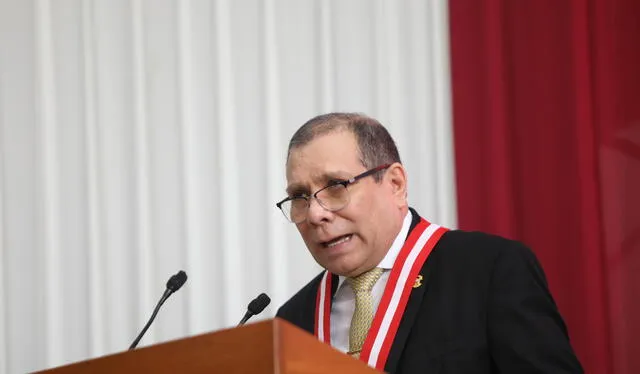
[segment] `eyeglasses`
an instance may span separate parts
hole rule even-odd
[[[293,223],[300,223],[306,220],[311,198],[315,198],[318,203],[325,209],[332,212],[338,211],[346,207],[349,202],[349,195],[347,187],[352,184],[363,178],[374,174],[391,166],[391,164],[385,164],[369,170],[347,180],[333,182],[309,196],[302,195],[290,196],[275,204],[282,212],[287,219]]]

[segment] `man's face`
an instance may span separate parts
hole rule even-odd
[[[347,206],[337,212],[330,212],[321,206],[312,197],[305,221],[296,225],[313,258],[323,267],[333,273],[346,276],[356,276],[376,266],[383,258],[399,231],[406,211],[404,170],[398,163],[385,172],[383,180],[377,184],[372,176],[366,177],[348,186],[349,202]],[[354,135],[348,131],[336,131],[316,138],[307,144],[291,150],[287,165],[288,195],[300,194],[311,195],[336,180],[346,180],[367,170],[359,160],[357,143]],[[400,186],[394,176],[399,174],[403,177]]]

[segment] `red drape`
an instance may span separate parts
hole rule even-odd
[[[519,1],[503,0],[470,1],[450,0],[451,56],[455,150],[460,228],[496,233],[525,242],[536,252],[546,272],[552,292],[569,328],[572,344],[587,372],[630,374],[640,372],[640,1],[630,0]]]

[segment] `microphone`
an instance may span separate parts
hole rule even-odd
[[[240,326],[245,324],[249,318],[262,312],[271,301],[269,297],[264,293],[262,293],[255,298],[255,299],[250,302],[247,308],[247,311],[242,319],[238,325]]]
[[[187,274],[181,270],[174,275],[168,280],[166,285],[166,289],[161,298],[157,304],[153,312],[151,317],[143,329],[130,346],[129,349],[130,350],[134,349],[138,344],[140,340],[147,330],[155,318],[160,308],[170,295],[179,290],[183,286],[187,279]]]

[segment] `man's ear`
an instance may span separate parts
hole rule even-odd
[[[406,204],[407,194],[407,176],[406,171],[400,163],[396,162],[391,165],[387,171],[385,178],[391,189],[394,197],[397,201],[403,204]]]

